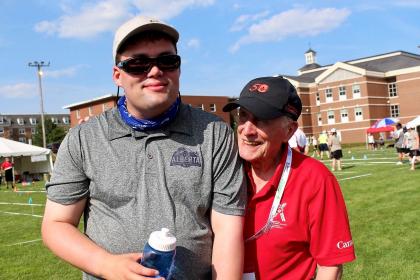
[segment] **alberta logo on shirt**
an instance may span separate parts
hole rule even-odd
[[[181,147],[176,150],[172,156],[171,163],[170,161],[170,166],[176,166],[176,165],[188,168],[192,166],[202,167],[201,166],[201,159],[198,152],[194,152],[184,147]]]

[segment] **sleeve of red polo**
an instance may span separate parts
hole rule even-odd
[[[313,196],[308,205],[310,241],[310,252],[319,265],[324,266],[331,266],[351,261],[355,259],[354,247],[351,235],[346,207],[340,187],[334,176],[330,172],[319,185],[315,187]]]

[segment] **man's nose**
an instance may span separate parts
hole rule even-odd
[[[246,121],[246,122],[241,125],[243,126],[242,133],[245,135],[252,135],[256,134],[256,127],[254,123],[249,120]]]
[[[147,77],[152,77],[161,76],[163,73],[163,71],[159,69],[160,68],[156,65],[153,65],[147,73]]]

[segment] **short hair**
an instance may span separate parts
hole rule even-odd
[[[117,51],[115,61],[116,59],[115,64],[119,63],[121,59],[121,55],[127,48],[129,46],[133,45],[138,42],[141,41],[153,42],[158,41],[163,39],[172,42],[173,45],[175,49],[176,54],[177,52],[177,48],[176,41],[170,36],[166,33],[158,31],[145,31],[147,32],[143,32],[134,35],[129,38],[124,42],[120,46]]]

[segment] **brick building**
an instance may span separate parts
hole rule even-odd
[[[402,51],[398,51],[342,62],[337,62],[331,65],[322,66],[316,63],[316,52],[310,49],[305,53],[306,65],[299,69],[297,76],[284,75],[297,89],[303,104],[302,116],[299,120],[299,125],[307,135],[317,135],[323,130],[328,130],[334,127],[340,132],[343,143],[362,142],[366,141],[366,131],[376,120],[388,117],[398,117],[403,125],[420,114],[420,55]]]
[[[63,108],[70,110],[70,119],[71,127],[76,126],[79,122],[79,121],[88,116],[94,116],[99,114],[106,110],[116,106],[117,98],[115,94],[111,94],[89,100],[67,105]],[[182,103],[188,104],[193,107],[196,107],[208,112],[215,114],[222,118],[222,119],[228,123],[231,123],[231,119],[230,114],[222,111],[223,106],[228,103],[230,99],[224,96],[195,96],[181,95]]]
[[[37,125],[41,122],[41,114],[0,114],[0,136],[5,138],[29,144],[32,144],[32,135],[35,133]],[[50,119],[58,126],[63,127],[66,131],[70,128],[70,123],[69,114],[44,114],[45,119]]]

